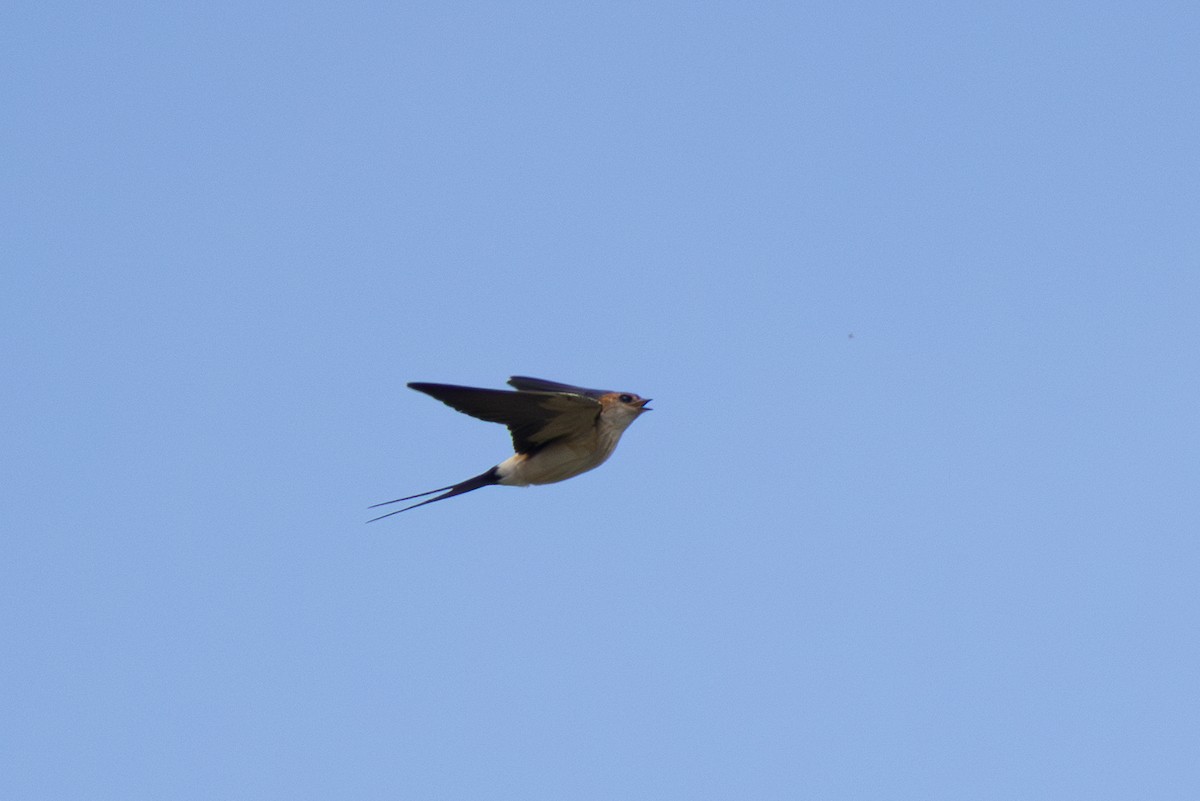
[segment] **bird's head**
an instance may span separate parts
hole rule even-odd
[[[608,420],[622,428],[626,427],[635,419],[643,413],[652,410],[647,405],[650,400],[633,393],[608,392],[598,398],[602,408],[601,414]]]

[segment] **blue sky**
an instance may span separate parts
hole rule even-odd
[[[0,630],[5,646],[0,796],[27,799],[1129,799],[1194,799],[1200,788],[1200,458],[1200,14],[1193,3],[765,4],[377,3],[15,4],[0,35],[3,210]],[[508,455],[505,429],[461,416],[404,386],[409,380],[500,386],[513,373],[636,392],[656,399],[603,468],[558,486],[487,489],[366,526],[369,504],[473,476]]]

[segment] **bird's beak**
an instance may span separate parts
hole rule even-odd
[[[653,410],[650,407],[646,406],[652,399],[646,398],[648,399],[643,399],[638,403],[641,412]]]

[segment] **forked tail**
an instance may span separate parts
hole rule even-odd
[[[499,476],[496,468],[492,467],[484,473],[456,484],[372,505],[367,508],[375,508],[405,501],[441,492],[442,494],[435,497],[374,518],[366,522],[374,522],[414,508],[469,492],[479,488],[499,483]]]

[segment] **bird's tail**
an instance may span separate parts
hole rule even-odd
[[[456,484],[372,505],[367,508],[375,508],[405,501],[441,492],[442,494],[435,497],[374,518],[366,522],[373,522],[416,507],[442,500],[487,486],[499,483],[499,475],[496,467],[492,467],[486,472]]]

